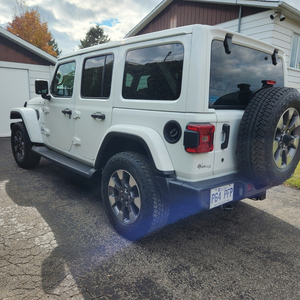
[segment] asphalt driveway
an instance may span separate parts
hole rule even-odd
[[[237,203],[232,211],[223,211],[219,208],[194,215],[167,226],[160,232],[136,242],[129,242],[115,233],[105,215],[100,196],[100,187],[97,179],[90,181],[63,169],[43,159],[38,167],[32,170],[23,170],[16,165],[11,154],[9,138],[0,138],[0,299],[182,299],[262,299],[300,299],[300,192],[283,186],[274,188],[268,192],[267,200],[260,202],[247,200]]]

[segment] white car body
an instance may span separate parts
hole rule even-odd
[[[240,49],[250,49],[264,55],[270,69],[280,68],[281,87],[286,85],[286,63],[283,51],[263,42],[239,34],[214,27],[199,25],[192,25],[148,34],[83,49],[59,58],[48,93],[29,101],[24,108],[14,108],[11,113],[11,119],[22,118],[35,152],[90,178],[96,171],[101,171],[109,159],[118,152],[134,151],[141,152],[147,157],[154,171],[163,197],[171,199],[193,199],[199,202],[201,208],[211,208],[227,202],[240,200],[246,197],[262,199],[268,185],[258,184],[240,174],[237,156],[239,126],[246,108],[214,107],[212,103],[216,100],[211,96],[212,62],[219,57],[212,58],[212,53],[219,50],[225,58],[231,57],[231,43]],[[169,84],[161,88],[160,93],[167,89],[175,93],[180,81],[181,86],[177,96],[170,100],[151,98],[132,98],[125,96],[125,89],[129,90],[135,79],[130,73],[124,73],[127,65],[134,70],[136,63],[128,60],[129,53],[138,53],[151,49],[156,52],[164,46],[178,49],[178,53],[182,53],[182,75],[176,71],[173,75],[160,61],[152,64],[167,76],[163,79]],[[107,97],[83,97],[83,73],[86,69],[93,73],[93,67],[87,67],[88,62],[92,64],[96,59],[103,60],[103,70],[112,64],[112,76]],[[190,124],[208,124],[213,127],[212,149],[202,153],[192,153],[187,151],[188,145],[193,144],[195,132],[186,128]],[[234,194],[216,204],[211,204],[217,190],[233,191],[234,186]],[[150,89],[150,74],[139,79],[136,94],[141,93],[146,88]],[[215,87],[216,93],[230,85],[231,81],[224,69],[224,74],[219,74],[222,82]],[[162,62],[170,62],[170,68],[179,62],[176,52],[169,51]],[[66,66],[71,70],[67,75],[62,71]],[[258,78],[260,85],[262,80],[273,80],[273,78]],[[108,77],[103,71],[102,75],[102,82]],[[212,51],[213,43],[221,46]],[[241,84],[245,86],[244,82],[237,82],[233,85]],[[209,140],[209,136],[205,136],[203,141]],[[227,65],[228,70],[234,66]],[[101,95],[105,88],[103,83]],[[72,82],[66,82],[70,77]]]

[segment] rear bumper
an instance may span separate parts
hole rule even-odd
[[[234,174],[225,176],[214,179],[207,180],[196,182],[192,182],[182,181],[175,178],[169,178],[157,177],[161,193],[163,197],[169,200],[173,203],[180,202],[185,202],[189,203],[189,207],[193,202],[193,206],[199,210],[206,210],[210,209],[210,199],[211,189],[230,184],[234,184],[233,202],[241,200],[245,198],[262,198],[266,191],[271,186],[263,186],[253,182],[240,174]]]

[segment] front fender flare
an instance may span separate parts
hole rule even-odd
[[[13,110],[12,108],[10,115],[10,119],[22,119],[25,125],[27,131],[30,138],[30,141],[34,143],[43,143],[42,135],[40,129],[40,127],[38,119],[38,114],[36,110],[32,108],[14,108]]]
[[[174,168],[170,158],[169,154],[165,145],[161,137],[158,132],[148,127],[138,126],[126,124],[119,124],[111,127],[106,131],[105,137],[109,137],[110,135],[121,134],[138,137],[140,139],[142,139],[147,146],[150,152],[157,170],[165,172],[174,172]]]

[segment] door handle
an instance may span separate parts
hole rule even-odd
[[[226,149],[228,146],[230,131],[230,125],[226,124],[223,124],[222,131],[223,131],[225,135],[225,139],[223,143],[221,145],[221,149]]]
[[[64,114],[69,114],[67,115],[71,116],[72,112],[70,109],[66,108],[67,109],[63,109],[62,112]]]
[[[100,113],[102,112],[97,112],[92,114],[91,113],[91,117],[95,119],[98,119],[105,120],[105,114]]]

